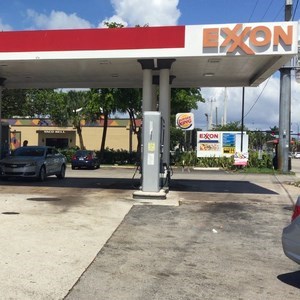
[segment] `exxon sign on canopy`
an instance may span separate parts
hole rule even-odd
[[[198,32],[198,49],[201,48],[203,55],[248,55],[271,54],[297,54],[297,45],[296,41],[298,40],[297,34],[298,24],[297,22],[282,22],[280,23],[258,23],[236,24],[208,25],[202,26],[202,37],[199,41],[199,29]],[[190,37],[196,33],[194,28],[191,27]]]

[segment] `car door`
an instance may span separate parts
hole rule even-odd
[[[53,148],[47,148],[46,153],[46,159],[45,157],[46,163],[45,161],[46,166],[46,170],[47,174],[53,174],[55,171],[55,157],[54,153]]]
[[[60,172],[62,164],[63,164],[63,158],[61,154],[57,151],[58,150],[54,148],[52,149],[53,159],[53,173],[57,174],[58,173]]]

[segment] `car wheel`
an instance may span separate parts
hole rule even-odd
[[[64,164],[63,166],[62,164],[60,172],[57,176],[58,179],[64,179],[65,177],[66,168]]]
[[[75,167],[74,166],[70,167],[73,169],[71,170],[75,170]]]
[[[39,181],[43,182],[44,180],[45,182],[46,176],[46,170],[44,166],[42,166],[39,172],[39,177],[38,175]]]

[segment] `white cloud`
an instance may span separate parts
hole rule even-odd
[[[138,25],[142,26],[146,24],[150,26],[165,25],[176,25],[180,16],[180,12],[177,8],[179,0],[151,0],[145,1],[141,4],[141,0],[110,0],[115,10],[116,15],[111,18],[117,18],[122,21],[118,23],[126,23],[132,26]]]
[[[3,24],[1,17],[0,19],[0,30],[3,31],[10,31],[14,29],[9,25],[7,24]]]
[[[278,74],[274,74],[269,80],[267,80],[257,87],[245,87],[244,117],[244,123],[247,128],[253,130],[257,129],[262,130],[267,130],[271,127],[275,126],[279,126],[279,114],[280,92],[280,81]],[[209,116],[212,110],[213,123],[216,124],[216,114],[218,117],[218,125],[222,121],[224,109],[224,92],[225,88],[202,88],[201,92],[207,103],[199,103],[197,112],[194,110],[196,127],[206,130],[206,120],[205,114],[206,112]],[[242,115],[242,87],[237,88],[227,88],[227,123],[230,122],[241,121]],[[296,127],[300,125],[300,104],[299,106],[300,84],[296,84],[292,71],[292,76],[291,85],[292,89],[291,96],[291,112],[292,130],[296,131]]]
[[[84,28],[91,28],[92,24],[88,21],[81,18],[75,13],[69,15],[64,12],[60,11],[51,11],[50,15],[48,16],[44,14],[40,14],[33,10],[29,9],[27,11],[27,17],[34,22],[34,28],[41,29],[66,29],[77,28],[75,29]]]

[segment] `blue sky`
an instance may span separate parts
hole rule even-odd
[[[103,27],[103,21],[113,21],[122,23],[126,26],[131,26],[149,24],[150,26],[165,25],[223,24],[229,23],[266,22],[283,21],[285,0],[145,0],[47,0],[0,0],[0,30],[24,30],[78,28],[92,28]],[[251,129],[268,129],[278,124],[279,120],[278,114],[279,108],[279,80],[277,71],[271,78],[255,88],[246,88],[245,99],[245,125]],[[213,111],[213,118],[215,118],[215,111],[218,111],[219,118],[216,122],[220,123],[224,104],[224,88],[202,88],[202,94],[208,100],[206,104],[199,104],[199,108],[195,113],[196,126],[206,129],[206,119],[204,114]],[[227,121],[239,121],[241,114],[241,88],[227,88]],[[295,81],[292,73],[292,131],[297,131],[300,125],[300,87]],[[300,7],[299,0],[293,0],[293,20],[300,21]]]
[[[230,23],[244,22],[261,22],[280,21],[284,20],[284,8],[285,0],[154,0],[150,1],[138,0],[89,0],[85,1],[77,0],[53,0],[49,1],[33,0],[0,0],[1,9],[0,14],[0,29],[8,30],[41,29],[72,27],[101,27],[102,22],[114,18],[125,23],[129,26],[149,24],[150,25],[175,25],[180,24],[184,25],[197,24]],[[294,20],[298,20],[300,16],[300,8],[295,10],[298,0],[294,0]]]

